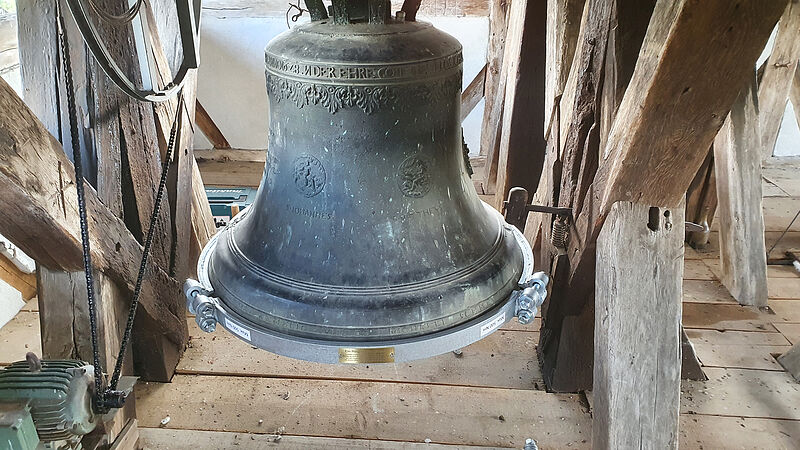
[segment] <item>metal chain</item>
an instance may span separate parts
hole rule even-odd
[[[95,392],[94,401],[95,410],[102,410],[103,393],[102,389],[103,381],[98,345],[95,296],[86,210],[82,158],[80,151],[77,118],[71,63],[69,55],[69,44],[65,32],[65,26],[63,16],[60,9],[60,1],[56,0],[56,12],[58,19],[58,32],[65,86],[67,97],[67,102],[74,167],[82,246],[84,271],[87,287],[87,296],[93,357]]]
[[[121,374],[122,365],[130,338],[151,248],[157,219],[159,215],[164,194],[177,134],[181,121],[184,104],[184,98],[181,90],[178,95],[176,115],[172,124],[166,154],[162,163],[162,171],[148,230],[142,252],[142,256],[125,329],[112,376],[108,388],[103,389],[103,373],[99,355],[96,304],[87,219],[82,160],[80,151],[74,86],[68,42],[65,33],[64,19],[60,9],[60,1],[56,0],[56,12],[58,19],[58,32],[65,83],[72,148],[74,163],[82,245],[84,269],[87,285],[87,297],[93,358],[95,385],[95,391],[93,399],[93,407],[98,412],[105,412],[109,409],[106,400],[116,391]]]

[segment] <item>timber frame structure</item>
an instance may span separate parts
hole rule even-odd
[[[478,11],[490,17],[487,63],[463,91],[461,121],[485,98],[479,154],[471,159],[474,186],[483,199],[501,211],[512,187],[523,187],[531,194],[529,204],[570,209],[569,220],[529,213],[523,231],[534,248],[536,269],[551,274],[550,294],[543,308],[537,353],[548,392],[593,392],[592,444],[598,448],[677,447],[681,378],[705,379],[680,321],[684,242],[700,248],[707,244],[715,213],[719,224],[721,282],[741,305],[765,307],[768,298],[761,183],[762,160],[771,157],[787,98],[800,109],[800,6],[796,0],[506,0],[448,2],[407,0],[405,11]],[[75,183],[85,182],[101,325],[101,362],[113,367],[132,292],[177,100],[153,105],[134,102],[117,91],[89,55],[71,19],[67,23],[81,126],[80,149],[90,162],[80,182],[64,149],[71,146],[53,0],[31,0],[19,3],[19,51],[25,102],[0,78],[0,227],[0,232],[38,262],[37,283],[43,357],[91,359],[80,241]],[[125,372],[149,381],[170,382],[189,340],[181,282],[193,273],[198,254],[215,230],[203,185],[258,186],[267,151],[235,149],[196,98],[196,73],[190,74],[182,92],[186,104],[163,209],[159,216]],[[165,0],[152,0],[142,4],[155,43],[150,50],[160,81],[170,80],[178,37]],[[104,24],[103,30],[127,73],[134,73],[140,59],[132,32]],[[756,61],[777,23],[773,55],[756,71]],[[780,359],[791,371],[800,372],[798,343]],[[193,151],[193,134],[201,130],[214,149]],[[684,222],[698,223],[706,229],[685,234]],[[554,239],[554,228],[567,227],[567,240]],[[132,405],[117,428],[136,416]],[[96,0],[103,7],[117,5],[110,0]]]

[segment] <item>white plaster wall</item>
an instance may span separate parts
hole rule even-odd
[[[223,18],[204,13],[201,24],[201,63],[198,78],[198,98],[228,140],[234,148],[257,149],[266,147],[268,138],[267,121],[268,108],[264,74],[264,48],[269,40],[287,29],[285,19],[281,17],[259,17],[251,18],[233,17]],[[482,68],[486,59],[486,45],[488,37],[488,17],[420,17],[456,37],[464,46],[464,70],[463,87],[467,85]],[[473,154],[478,152],[483,105],[482,101],[463,123],[465,138]],[[201,132],[195,137],[195,147],[201,149],[212,148]]]

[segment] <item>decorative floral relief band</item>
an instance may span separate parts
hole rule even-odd
[[[437,80],[426,80],[422,83],[385,85],[334,85],[292,80],[267,73],[267,89],[270,100],[278,103],[282,101],[291,101],[299,108],[311,105],[317,105],[325,108],[332,114],[343,108],[357,107],[368,115],[390,105],[401,110],[425,104],[436,104],[453,100],[454,96],[461,92],[461,74],[460,69],[457,75]]]

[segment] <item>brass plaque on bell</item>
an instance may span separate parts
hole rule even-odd
[[[395,360],[394,347],[368,348],[353,348],[339,347],[339,362],[346,364],[377,363],[393,363]]]

